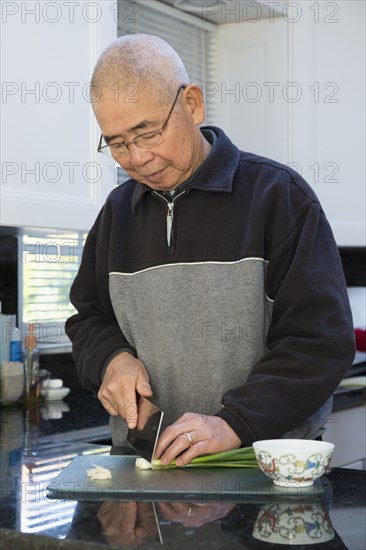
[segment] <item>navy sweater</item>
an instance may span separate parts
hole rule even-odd
[[[259,439],[282,437],[314,437],[319,434],[331,407],[329,399],[352,362],[354,354],[353,326],[343,274],[335,241],[319,201],[307,183],[293,170],[272,160],[238,150],[220,128],[209,127],[218,136],[206,161],[174,198],[173,208],[162,195],[132,179],[112,191],[88,236],[80,269],[71,290],[71,300],[78,312],[67,321],[66,330],[73,343],[73,351],[81,384],[93,391],[98,390],[106,366],[114,355],[127,348],[146,365],[154,395],[153,400],[165,410],[166,423],[171,423],[186,411],[219,415],[228,422],[246,446]]]

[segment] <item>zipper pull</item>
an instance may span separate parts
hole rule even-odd
[[[168,248],[172,247],[171,246],[172,234],[173,214],[174,203],[172,202],[167,202],[167,209],[168,207],[167,216],[167,240]]]

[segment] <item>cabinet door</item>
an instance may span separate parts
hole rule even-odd
[[[217,119],[238,146],[252,152],[261,154],[290,165],[302,174],[318,195],[333,229],[338,244],[345,246],[366,246],[365,209],[365,101],[365,3],[351,0],[338,2],[322,2],[306,1],[290,3],[275,2],[275,18],[262,11],[263,19],[221,26],[218,35],[217,80],[206,88],[208,93],[215,94]]]
[[[100,159],[96,151],[99,135],[89,99],[91,73],[99,54],[117,35],[117,2],[39,2],[28,1],[24,2],[1,2],[2,127],[1,146],[2,183],[1,188],[1,225],[85,230],[90,227],[106,196],[115,184],[114,167],[108,159]]]
[[[331,223],[338,244],[346,246],[366,246],[365,213],[366,209],[365,164],[365,3],[357,1],[337,2],[304,2],[302,21],[294,25],[291,46],[291,62],[293,78],[303,88],[303,99],[292,107],[291,127],[293,136],[291,158],[300,167],[305,178],[315,190]]]
[[[285,57],[288,39],[288,28],[284,20],[276,19],[271,23],[265,19],[254,23],[244,22],[221,26],[217,35],[216,81],[206,85],[206,95],[213,98],[215,106],[216,124],[222,127],[237,146],[244,150],[273,158],[284,163],[288,156],[287,124],[286,126],[288,104],[282,99],[283,87],[288,78]]]

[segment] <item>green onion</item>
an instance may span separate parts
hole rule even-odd
[[[202,455],[191,460],[185,467],[212,467],[245,468],[252,468],[259,467],[252,447],[246,447],[244,448],[236,449],[208,455]],[[153,470],[180,468],[176,464],[176,460],[173,460],[170,464],[166,465],[162,464],[160,459],[151,461],[151,466]]]

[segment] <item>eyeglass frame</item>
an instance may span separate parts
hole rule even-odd
[[[159,130],[150,132],[146,132],[137,136],[129,142],[128,141],[118,142],[112,145],[124,144],[127,149],[127,153],[122,155],[122,157],[129,155],[129,148],[131,144],[135,144],[137,147],[141,147],[135,143],[135,141],[149,134],[155,134],[153,135],[161,134],[165,131],[177,102],[181,90],[186,89],[187,85],[181,85],[178,89],[173,103],[168,115],[163,125]],[[101,134],[97,150],[97,152],[103,154],[102,150],[110,147],[109,143],[103,146],[102,147],[103,134]],[[155,145],[150,148],[156,147]],[[113,157],[112,151],[111,153],[112,157]]]

